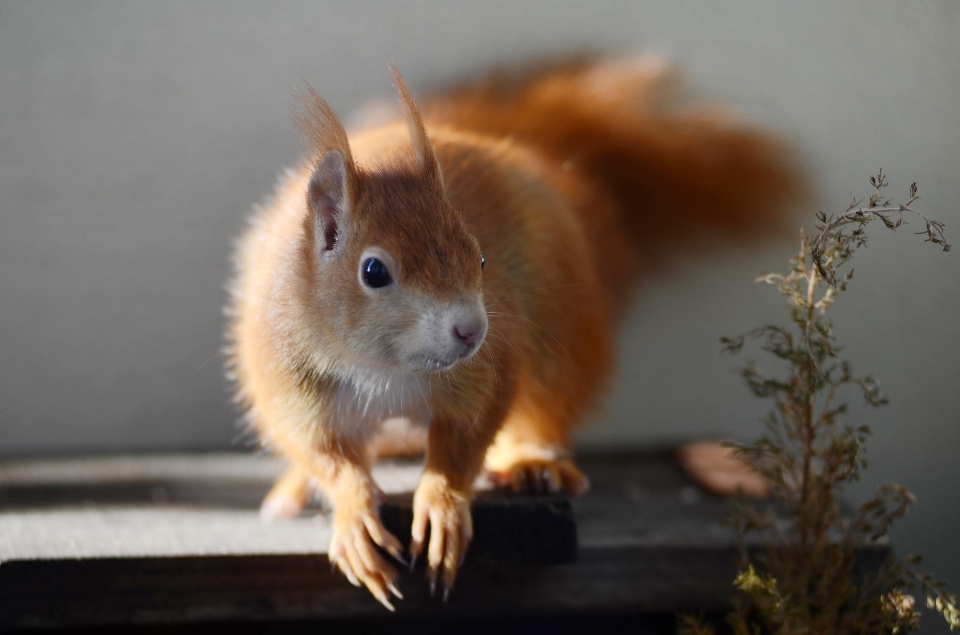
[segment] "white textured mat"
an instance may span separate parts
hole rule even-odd
[[[278,459],[236,454],[99,457],[0,463],[0,561],[73,558],[325,553],[331,535],[327,518],[313,507],[299,518],[266,523],[259,518],[257,504],[284,466]],[[387,494],[413,490],[422,468],[414,463],[383,463],[374,468],[374,477]],[[64,502],[57,489],[80,490],[73,500]],[[106,501],[99,499],[105,490],[109,494]]]

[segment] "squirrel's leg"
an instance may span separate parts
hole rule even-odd
[[[295,518],[301,513],[309,500],[312,488],[310,473],[294,462],[289,465],[285,471],[277,480],[261,504],[260,515],[266,522],[282,518]],[[412,425],[409,421],[402,419],[391,419],[386,421],[377,435],[373,438],[371,450],[374,457],[403,457],[421,455],[425,451],[427,433],[425,427]]]
[[[328,439],[315,445],[315,451],[304,451],[305,444],[291,443],[283,444],[274,436],[270,443],[284,453],[297,467],[317,484],[334,509],[332,523],[332,533],[328,554],[331,564],[339,568],[354,586],[365,586],[387,609],[394,610],[390,600],[390,594],[403,599],[397,585],[399,572],[376,550],[377,545],[401,563],[405,563],[402,544],[382,525],[379,514],[379,506],[384,497],[370,475],[369,456],[365,441],[342,439]]]
[[[473,484],[483,465],[484,452],[493,437],[495,422],[466,422],[437,417],[430,425],[425,468],[413,498],[413,520],[409,552],[412,558],[411,569],[423,551],[428,525],[430,530],[430,539],[427,548],[427,566],[432,595],[435,591],[438,577],[442,577],[444,601],[448,597],[473,535],[471,504]]]
[[[306,504],[310,494],[310,474],[297,463],[293,461],[278,479],[262,502],[260,509],[260,515],[263,520],[270,521],[280,518],[295,518],[301,513]]]
[[[563,491],[570,496],[577,496],[589,490],[589,481],[572,460],[569,450],[566,426],[558,422],[552,414],[516,405],[509,415],[486,454],[485,462],[488,478],[497,487],[513,490],[518,493],[550,493]]]

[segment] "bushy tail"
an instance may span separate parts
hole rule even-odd
[[[425,112],[430,120],[497,136],[509,136],[534,148],[562,163],[569,162],[601,184],[614,198],[637,249],[654,258],[683,244],[702,244],[714,237],[748,239],[784,226],[784,210],[803,193],[797,170],[784,146],[770,136],[738,126],[717,110],[681,108],[674,97],[676,81],[660,61],[636,58],[594,62],[567,63],[520,76],[501,74],[451,92],[426,103]]]

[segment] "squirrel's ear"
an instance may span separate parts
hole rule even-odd
[[[308,84],[305,90],[294,93],[303,107],[295,113],[295,120],[305,138],[305,143],[319,158],[308,186],[307,198],[313,212],[316,241],[319,250],[333,250],[337,240],[339,224],[344,220],[349,208],[351,180],[354,176],[354,166],[346,132],[338,118],[327,102]]]
[[[308,201],[313,212],[316,242],[319,251],[332,250],[336,244],[340,222],[345,216],[349,207],[349,194],[347,168],[344,157],[339,151],[334,150],[327,153],[317,165],[311,177],[308,187]]]
[[[406,121],[409,128],[414,152],[418,165],[424,173],[435,181],[442,190],[443,184],[441,170],[432,145],[427,135],[421,115],[412,96],[399,71],[395,65],[391,65],[391,69],[401,99],[401,103]]]

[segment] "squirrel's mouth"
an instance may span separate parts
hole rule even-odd
[[[436,358],[422,355],[411,356],[408,361],[413,368],[414,372],[437,372],[449,369],[462,359],[462,357],[444,358]]]
[[[431,358],[427,357],[418,357],[410,361],[414,367],[415,372],[435,372],[449,369],[459,361],[459,357],[451,360]]]
[[[421,352],[409,354],[406,358],[406,362],[413,372],[438,372],[448,370],[460,362],[471,358],[479,349],[482,343],[482,338],[480,341],[449,347],[453,350]]]

